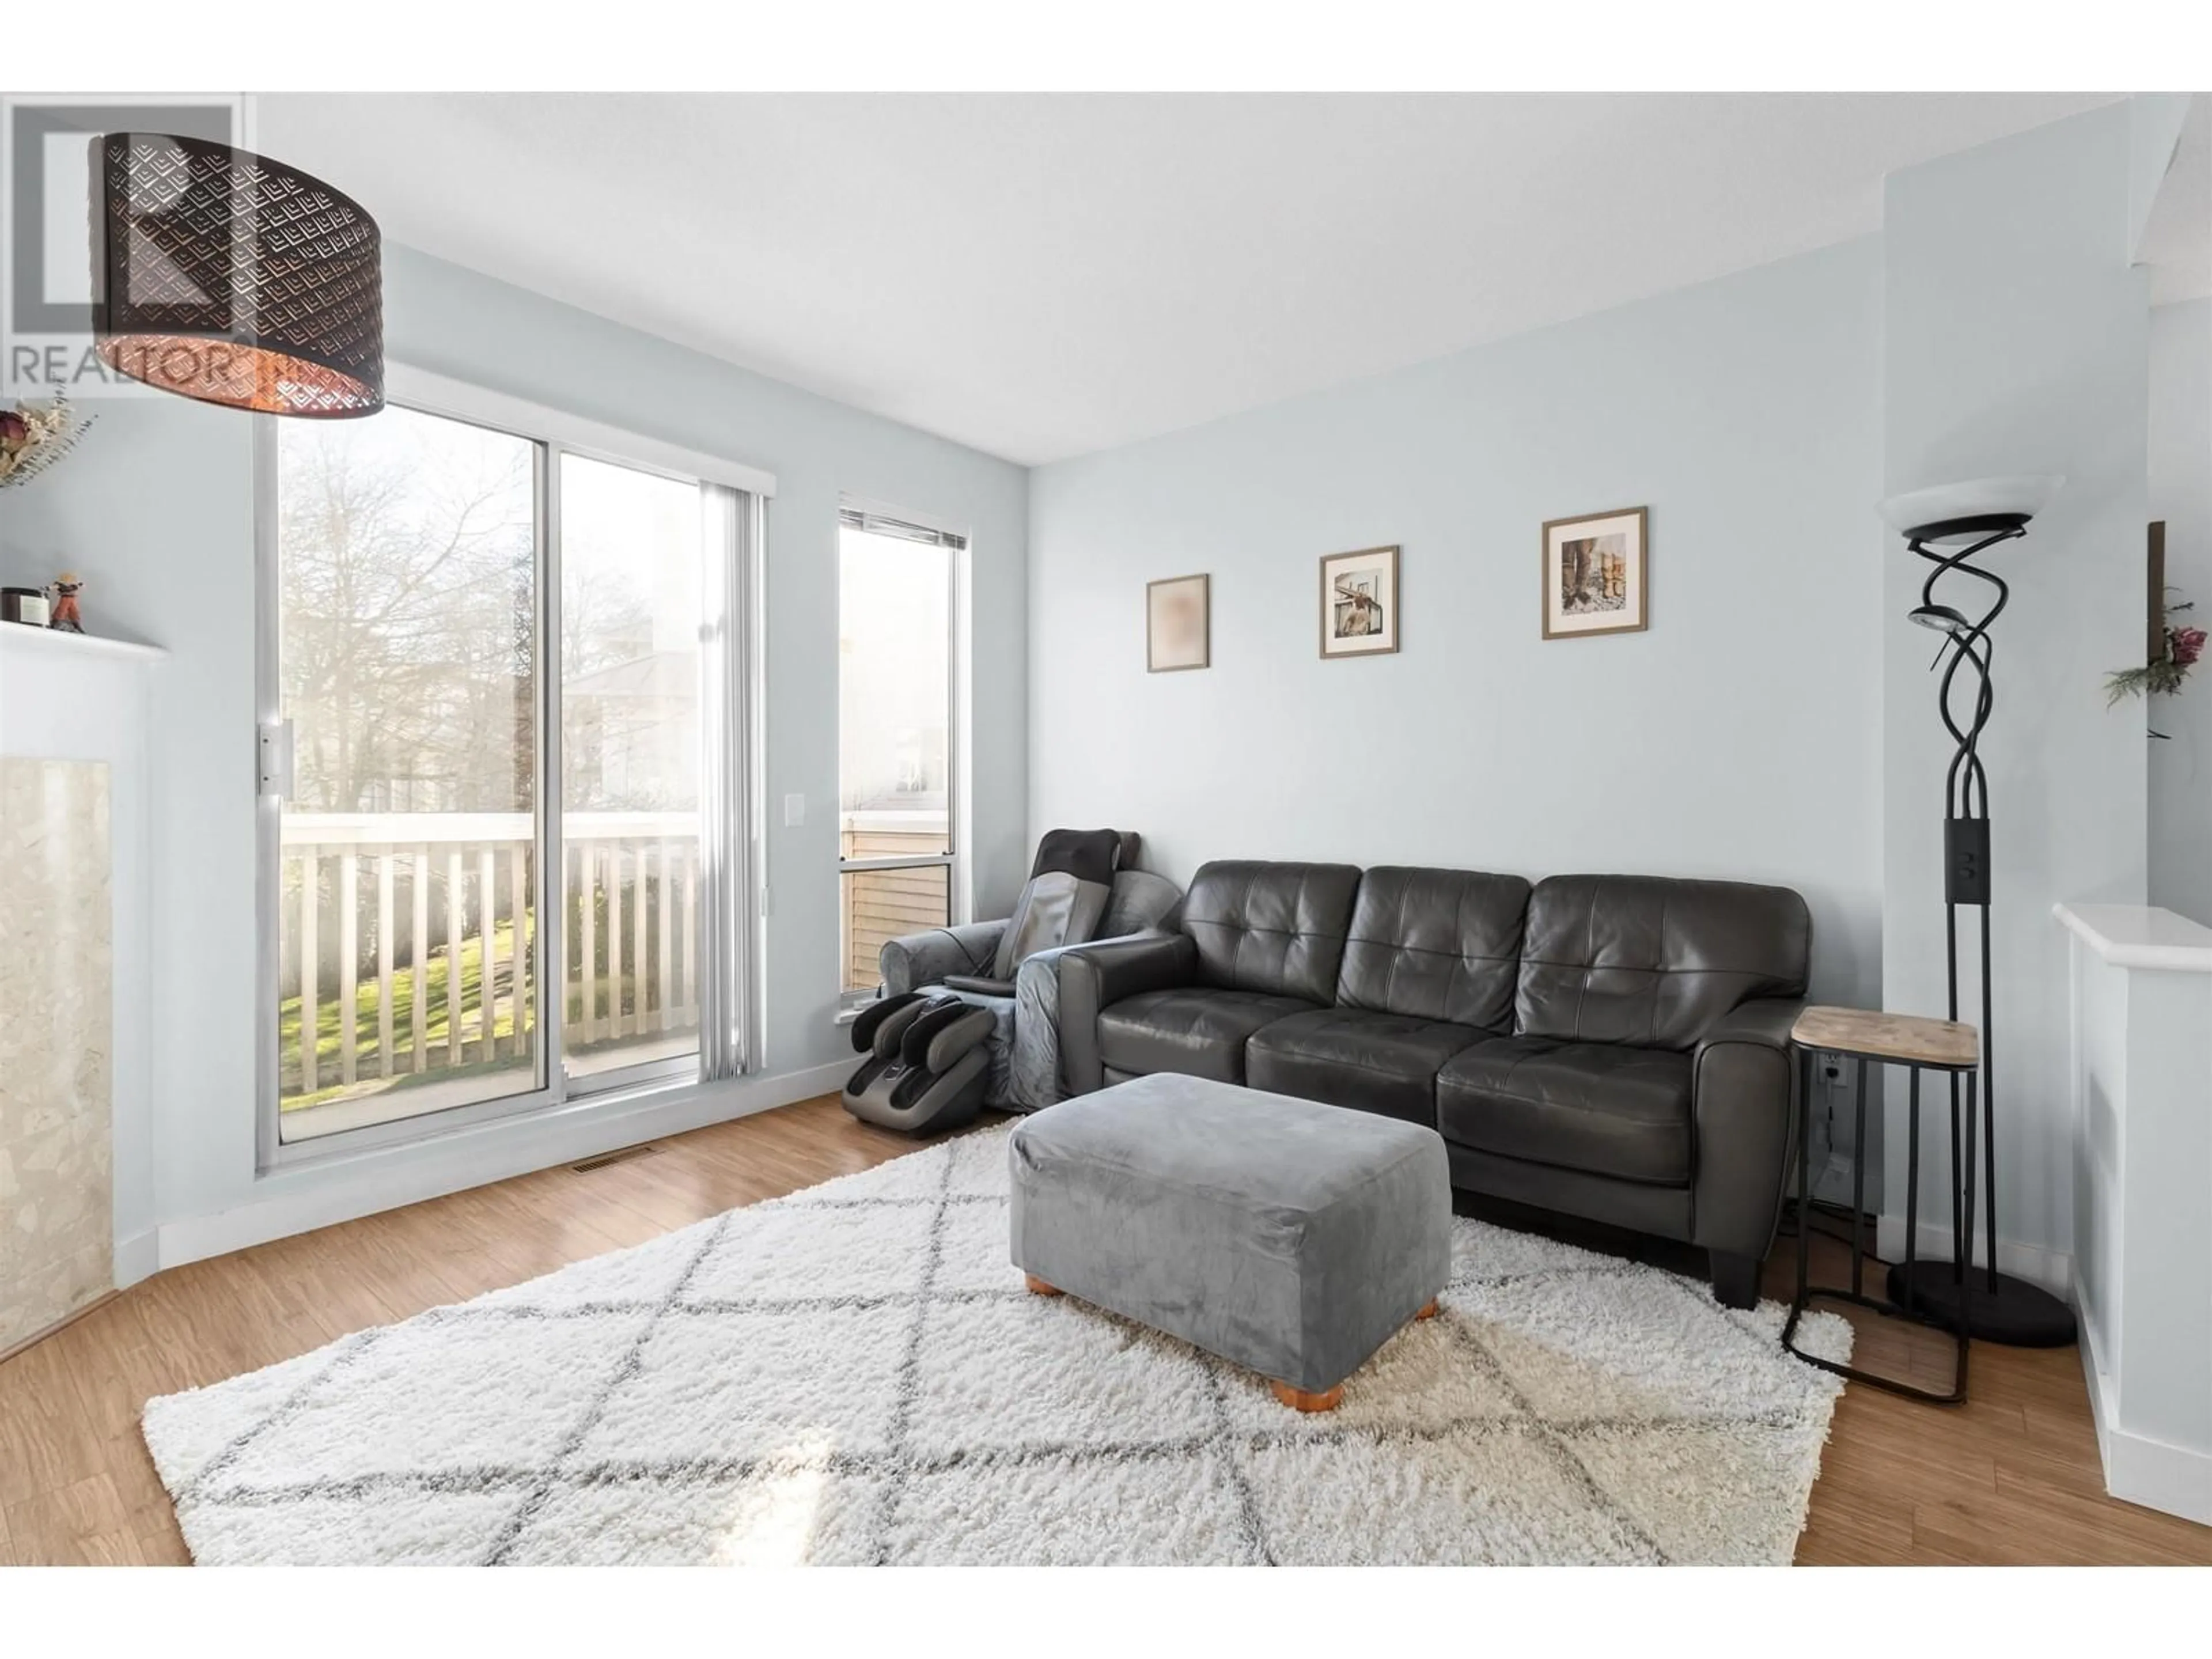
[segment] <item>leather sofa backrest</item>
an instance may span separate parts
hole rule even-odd
[[[1522,1034],[1688,1050],[1723,1016],[1746,1000],[1804,994],[1812,927],[1804,900],[1791,890],[1736,883],[1643,877],[1574,875],[1550,877],[1536,884],[1530,898],[1516,1000],[1516,1027]]]
[[[1234,860],[1206,864],[1195,873],[1183,902],[1180,928],[1196,941],[1201,985],[1298,998],[1326,1006],[1334,995],[1360,871],[1344,865]]]
[[[1343,1006],[1455,1023],[1503,1033],[1510,1030],[1530,883],[1518,876],[1425,868],[1380,866],[1365,871],[1358,889],[1336,991],[1336,1001]]]

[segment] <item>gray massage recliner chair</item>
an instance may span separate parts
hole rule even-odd
[[[869,1056],[848,1081],[841,1098],[847,1110],[865,1121],[918,1136],[963,1127],[976,1117],[983,1103],[989,1054],[983,1043],[996,1024],[992,1012],[952,996],[909,993],[871,1005],[853,1024],[854,1048]]]
[[[1064,952],[1097,940],[1156,930],[1174,913],[1182,894],[1176,884],[1133,866],[1139,838],[1133,832],[1055,830],[1042,838],[1030,878],[1009,918],[931,928],[889,940],[881,946],[879,1003],[915,993],[953,996],[992,1015],[994,1027],[981,1044],[987,1054],[983,1105],[1020,1112],[1038,1110],[1065,1097],[1059,1059],[1057,960]]]

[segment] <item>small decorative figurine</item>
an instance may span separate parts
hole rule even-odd
[[[58,576],[52,586],[52,606],[49,625],[52,629],[84,633],[77,596],[84,584],[76,574],[65,572]]]

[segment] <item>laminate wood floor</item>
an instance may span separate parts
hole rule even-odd
[[[592,1255],[641,1242],[706,1216],[859,1170],[913,1149],[913,1141],[857,1123],[828,1097],[661,1141],[654,1153],[580,1175],[563,1166],[161,1273],[0,1367],[0,1564],[182,1564],[189,1559],[137,1426],[144,1400],[292,1358],[347,1333],[504,1286]],[[1967,1406],[1938,1409],[1855,1386],[1843,1396],[1798,1553],[1800,1563],[2212,1563],[2212,1530],[2106,1498],[2076,1352],[1976,1347]],[[1864,1321],[1858,1358],[1941,1382],[1949,1352],[1940,1336]],[[1766,1293],[1787,1296],[1794,1258],[1785,1243],[1767,1266]]]

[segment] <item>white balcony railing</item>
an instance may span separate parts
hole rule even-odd
[[[534,828],[527,813],[285,813],[282,823],[284,1034],[281,1090],[287,1108],[387,1084],[492,1062],[523,1063],[533,1054],[539,1020],[534,979]],[[657,1041],[697,1029],[698,830],[693,812],[572,812],[563,817],[566,958],[560,975],[570,1055]]]

